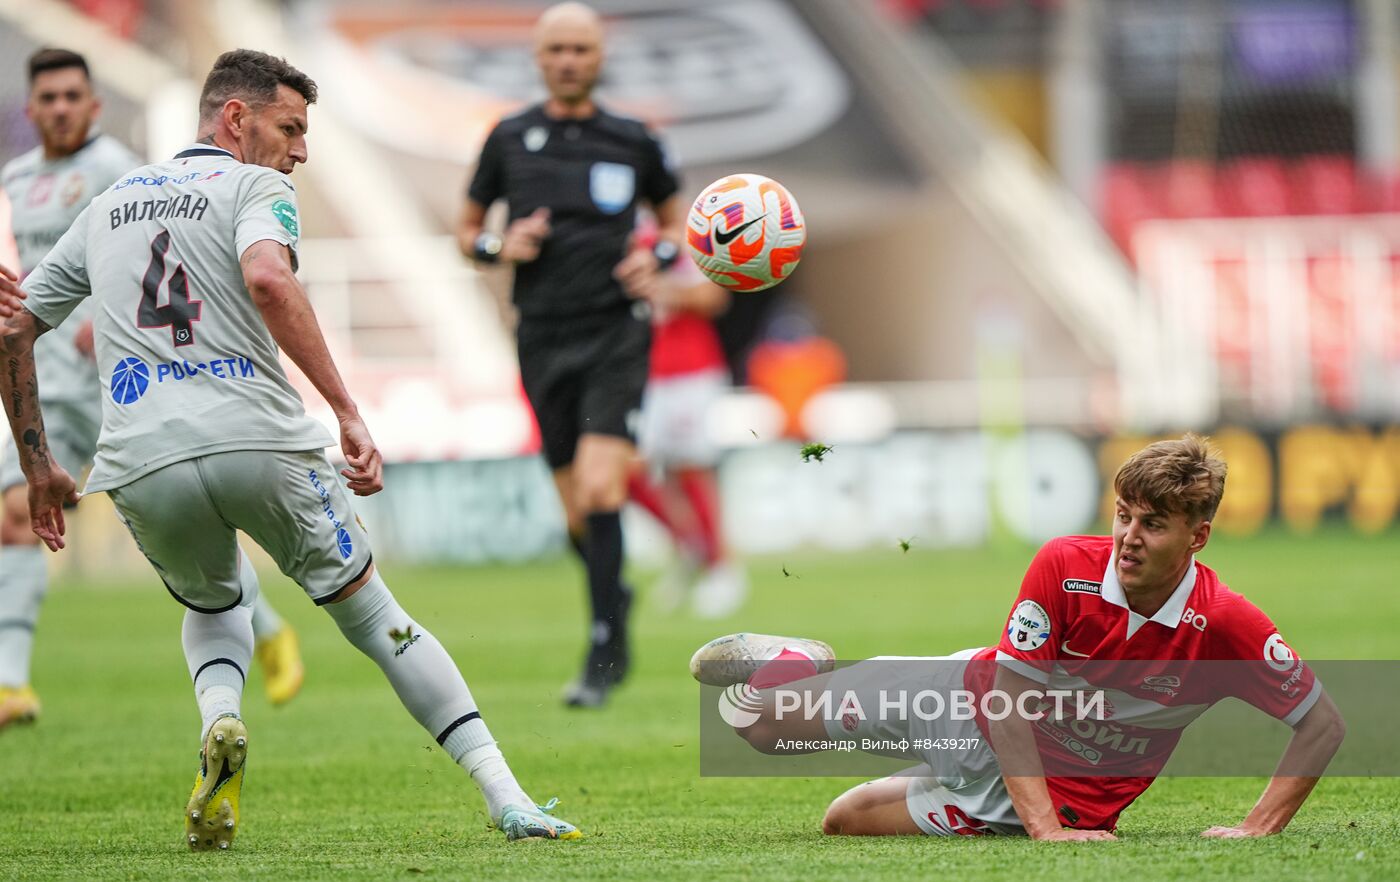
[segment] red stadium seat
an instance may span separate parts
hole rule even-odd
[[[1120,163],[1106,168],[1102,179],[1100,209],[1105,227],[1124,252],[1129,254],[1132,230],[1141,221],[1165,216],[1165,211],[1156,202],[1154,190],[1151,184],[1151,174],[1145,167],[1132,163]]]
[[[1391,170],[1384,172],[1374,172],[1359,177],[1363,182],[1360,186],[1361,192],[1361,211],[1380,212],[1400,212],[1400,170]]]
[[[1310,360],[1314,379],[1315,393],[1329,410],[1346,411],[1354,404],[1353,354],[1356,346],[1353,322],[1349,307],[1350,261],[1340,253],[1319,254],[1308,261],[1309,293],[1307,310]]]
[[[1216,295],[1215,310],[1215,344],[1217,357],[1236,366],[1236,370],[1247,371],[1252,352],[1251,311],[1247,278],[1248,268],[1244,260],[1236,255],[1221,255],[1214,262]]]
[[[1389,333],[1382,342],[1382,354],[1388,360],[1400,362],[1400,254],[1392,254],[1390,261],[1390,270]]]
[[[1213,164],[1202,160],[1178,160],[1167,164],[1160,173],[1161,196],[1159,201],[1165,208],[1167,215],[1174,218],[1204,218],[1217,217],[1223,214],[1216,183],[1216,169]]]
[[[1313,156],[1299,160],[1292,169],[1291,184],[1295,212],[1300,214],[1323,215],[1356,214],[1362,207],[1358,190],[1355,166],[1348,156]]]
[[[1276,157],[1249,157],[1236,160],[1226,165],[1221,172],[1222,209],[1230,216],[1261,217],[1285,215],[1290,211],[1288,180],[1284,163]]]
[[[886,14],[899,22],[905,23],[913,22],[938,12],[947,4],[950,0],[881,0],[881,7]]]

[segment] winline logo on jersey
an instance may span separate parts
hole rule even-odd
[[[256,367],[251,359],[241,356],[194,363],[184,360],[157,363],[153,378],[157,385],[188,380],[241,381],[256,377]],[[110,377],[110,393],[114,402],[120,405],[130,405],[140,400],[147,394],[152,382],[152,372],[150,366],[137,357],[124,357],[117,362]]]
[[[701,686],[701,773],[707,775],[855,775],[928,774],[974,779],[990,773],[1087,777],[1184,775],[1227,776],[1283,774],[1305,776],[1325,774],[1400,775],[1400,696],[1391,684],[1400,681],[1400,661],[1305,663],[1272,639],[1251,660],[1098,660],[1052,657],[1029,661],[1010,657],[880,658],[838,665],[832,673],[761,688],[745,683]],[[1341,750],[1332,760],[1283,756],[1293,731],[1322,697],[1324,692],[1341,708],[1349,732]],[[994,740],[1009,727],[1030,733],[1038,750],[1033,763],[1026,756],[1006,756],[994,749]],[[704,682],[722,682],[728,672],[717,667],[713,676],[696,675]]]

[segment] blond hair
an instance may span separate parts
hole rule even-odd
[[[1164,513],[1184,513],[1195,522],[1213,519],[1223,496],[1227,467],[1207,438],[1192,432],[1179,439],[1158,441],[1135,453],[1120,467],[1114,480],[1114,489],[1120,499],[1129,504],[1143,505]]]

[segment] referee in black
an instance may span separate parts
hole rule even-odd
[[[585,562],[592,609],[591,642],[581,677],[567,690],[568,705],[597,707],[623,678],[629,666],[627,624],[631,593],[622,583],[623,545],[620,512],[626,498],[626,477],[634,452],[633,432],[647,376],[651,329],[646,292],[655,290],[657,274],[676,259],[683,217],[675,180],[657,140],[642,122],[608,113],[591,99],[603,59],[603,27],[599,15],[585,4],[569,2],[546,9],[535,26],[535,56],[549,94],[548,99],[500,122],[485,141],[457,234],[463,252],[477,262],[514,265],[513,299],[520,316],[517,339],[523,386],[533,407],[576,550]],[[637,206],[644,201],[656,214],[662,236],[653,250],[630,249]],[[503,237],[484,230],[486,211],[498,198],[508,202],[509,220]]]

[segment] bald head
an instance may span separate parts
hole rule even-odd
[[[537,45],[544,40],[562,33],[573,34],[590,34],[601,47],[603,35],[603,26],[601,17],[594,9],[583,3],[577,2],[563,2],[550,7],[542,13],[535,26],[535,35]]]
[[[598,78],[603,58],[603,22],[597,12],[581,2],[564,2],[548,8],[539,18],[535,27],[535,56],[553,104],[561,105],[558,109],[576,110],[591,107],[591,94]]]

